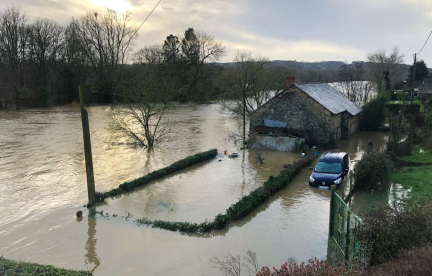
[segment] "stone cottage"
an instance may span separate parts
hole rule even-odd
[[[250,129],[253,134],[255,129],[265,126],[264,121],[272,120],[286,124],[286,131],[290,134],[305,138],[312,145],[325,148],[331,148],[341,139],[347,139],[358,130],[361,108],[327,83],[295,84],[295,77],[287,77],[285,90],[271,99],[260,108],[253,113],[250,119]]]

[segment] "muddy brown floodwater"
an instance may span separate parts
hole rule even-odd
[[[285,163],[291,163],[301,158],[298,153],[265,152],[265,165],[255,163],[252,152],[237,150],[226,138],[229,132],[237,132],[241,122],[239,118],[220,112],[218,105],[177,105],[170,114],[171,128],[169,141],[159,146],[152,152],[122,144],[113,143],[107,125],[110,106],[89,107],[96,191],[105,191],[190,155],[213,148],[241,153],[238,159],[221,158],[208,161],[154,182],[129,194],[108,201],[95,209],[110,214],[109,219],[90,215],[88,210],[82,207],[87,201],[87,197],[81,125],[79,110],[72,107],[61,107],[13,112],[0,112],[0,252],[5,258],[53,265],[65,268],[93,271],[96,275],[221,275],[208,260],[213,256],[222,258],[229,253],[243,255],[249,250],[256,251],[260,265],[279,266],[291,256],[302,262],[312,257],[324,259],[333,252],[328,247],[329,192],[308,187],[309,169],[302,170],[286,189],[276,194],[246,218],[231,225],[226,229],[205,234],[184,234],[134,224],[133,219],[140,217],[173,221],[201,222],[225,211],[229,206],[261,184],[271,175],[277,175]],[[376,146],[382,145],[386,135],[378,133],[360,133],[341,143],[340,150],[349,152],[353,165],[361,156],[371,139]],[[359,205],[367,205],[371,202],[358,197],[352,200]],[[81,209],[84,217],[79,221],[74,214]]]

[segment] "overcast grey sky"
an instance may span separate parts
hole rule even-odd
[[[180,34],[190,27],[207,33],[223,43],[227,50],[227,54],[222,61],[232,61],[237,51],[247,51],[267,57],[272,60],[325,61],[333,60],[344,61],[365,60],[368,53],[381,49],[390,49],[396,45],[405,56],[405,63],[412,63],[414,53],[420,50],[432,29],[432,0],[258,0],[163,0],[139,32],[139,37],[136,43],[136,49],[146,45],[161,44],[169,34]],[[133,20],[139,24],[159,0],[13,0],[31,19],[47,17],[66,25],[72,16],[77,17],[89,10],[108,7],[121,12],[127,9],[132,13]],[[419,56],[423,60],[432,68],[432,37]],[[13,1],[1,0],[0,9],[4,10]]]

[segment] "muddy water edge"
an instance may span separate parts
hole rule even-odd
[[[231,225],[224,230],[203,234],[185,234],[137,225],[133,222],[134,218],[144,217],[172,221],[202,222],[224,212],[229,206],[264,182],[271,175],[277,175],[282,168],[282,164],[291,163],[301,158],[298,153],[264,152],[265,164],[256,163],[252,152],[238,150],[226,139],[229,132],[237,132],[242,119],[221,112],[218,105],[177,105],[170,113],[171,131],[167,141],[151,152],[138,148],[112,142],[112,135],[107,128],[110,106],[89,107],[89,112],[96,190],[105,191],[190,155],[213,148],[241,153],[238,159],[216,158],[146,185],[132,193],[108,200],[95,208],[108,216],[92,215],[83,206],[87,198],[81,124],[79,110],[72,107],[27,110],[18,112],[0,111],[0,254],[6,258],[53,265],[66,268],[92,271],[97,275],[220,275],[209,261],[210,256],[222,258],[229,253],[243,255],[249,250],[256,251],[260,265],[278,266],[292,256],[302,262],[312,257],[325,258],[331,253],[328,249],[329,192],[309,187],[307,183],[311,171],[307,168],[300,172],[287,188],[276,194],[246,218]],[[351,166],[360,158],[370,139],[377,145],[382,145],[386,135],[379,133],[359,133],[340,145],[339,150],[347,151],[352,161]],[[81,209],[84,213],[82,220],[76,220],[75,213]],[[359,197],[352,200],[365,205],[371,202]]]

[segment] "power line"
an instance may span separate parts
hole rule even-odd
[[[130,35],[130,39],[129,39],[126,44],[129,45],[132,40],[143,25],[153,12],[160,3],[163,0],[159,0],[157,3],[147,16],[140,25],[135,31],[131,37]]]
[[[432,31],[431,31],[426,41],[423,46],[417,54],[418,56],[420,53],[423,49],[427,43],[432,33]]]
[[[158,2],[151,11],[141,24],[137,30],[136,32],[138,31],[150,16],[162,0],[159,0]]]

